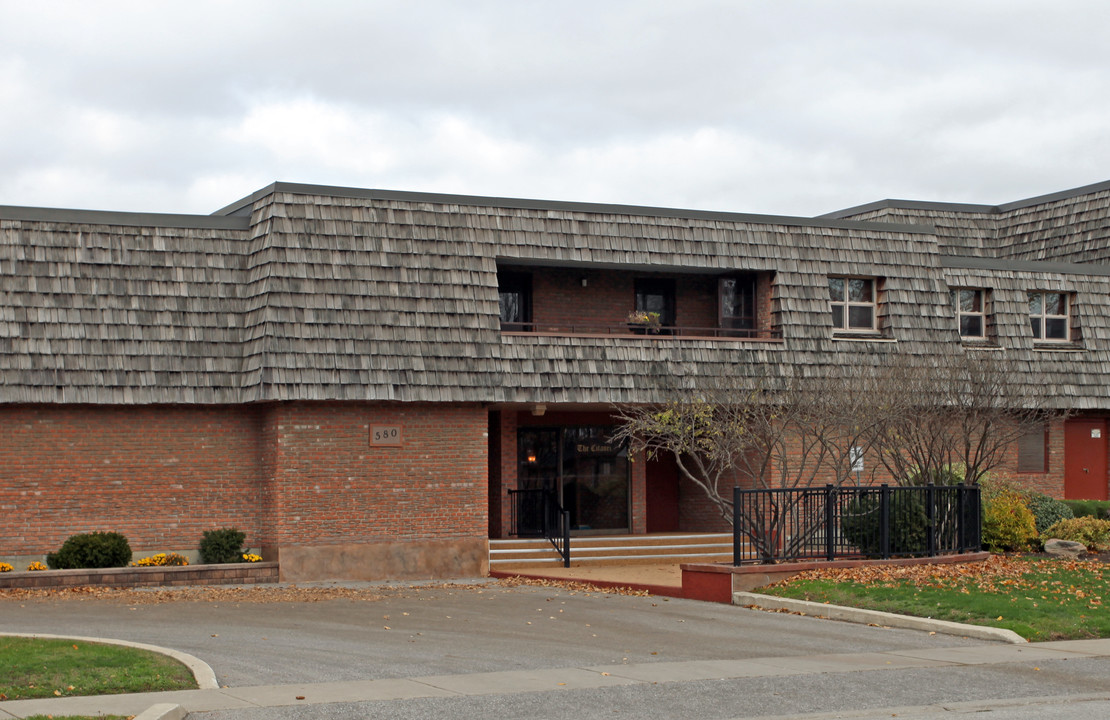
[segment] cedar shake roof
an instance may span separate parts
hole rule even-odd
[[[653,399],[646,377],[669,372],[754,376],[773,371],[814,375],[887,359],[891,354],[938,355],[967,352],[1001,352],[1058,381],[1046,390],[1064,407],[1110,410],[1110,390],[1103,374],[1110,361],[1110,183],[1006,206],[963,206],[885,201],[819,219],[338,188],[277,183],[208,217],[0,207],[0,403],[238,403],[287,400],[392,400],[422,402],[645,402]],[[782,333],[782,342],[636,337],[560,337],[500,333],[497,264],[682,273],[773,272],[773,320]],[[832,337],[827,276],[881,277],[880,338],[860,341]],[[1078,342],[1035,349],[1029,330],[1027,290],[1074,292]],[[959,340],[949,298],[949,287],[989,288],[996,350],[968,349]]]

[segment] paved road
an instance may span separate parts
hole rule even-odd
[[[995,645],[947,635],[856,625],[683,600],[477,584],[473,585],[400,587],[360,586],[355,596],[306,602],[300,590],[286,590],[287,601],[257,603],[223,593],[215,599],[136,602],[165,595],[0,600],[0,630],[109,637],[165,646],[194,655],[209,663],[237,703],[194,694],[191,717],[200,720],[391,717],[400,719],[463,716],[612,718],[645,717],[696,719],[838,713],[837,717],[889,717],[888,708],[902,708],[899,716],[922,720],[953,715],[938,705],[984,709],[1018,698],[1037,698],[1036,715],[990,715],[997,719],[1051,718],[1056,708],[1066,708],[1066,718],[1105,717],[1110,694],[1110,653],[1030,652],[1039,647]],[[0,703],[0,718],[13,713],[12,703]],[[381,692],[388,682],[405,691]]]

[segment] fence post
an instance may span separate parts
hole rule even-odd
[[[834,539],[835,505],[836,497],[833,484],[827,484],[825,496],[825,541],[826,557],[828,561],[834,561],[835,546]]]
[[[890,487],[886,484],[882,484],[880,488],[880,554],[883,559],[890,558],[890,553]]]
[[[936,484],[931,484],[926,487],[925,493],[927,524],[926,553],[928,557],[934,557],[937,553],[936,503]]]
[[[741,563],[741,558],[743,554],[741,543],[741,492],[739,486],[734,486],[733,491],[733,565],[738,567]]]

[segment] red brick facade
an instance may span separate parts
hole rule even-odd
[[[254,406],[15,406],[0,414],[0,457],[7,481],[0,491],[0,551],[6,556],[38,555],[57,549],[70,534],[100,530],[121,531],[137,552],[188,551],[196,548],[204,530],[233,526],[245,531],[247,545],[284,558],[282,573],[301,578],[338,574],[386,577],[427,575],[422,565],[441,567],[446,574],[482,574],[485,567],[487,493],[486,410],[480,406],[346,403],[283,403]],[[400,427],[403,439],[399,446],[371,447],[368,437],[372,426]],[[407,558],[404,543],[420,555],[440,548],[453,557],[436,562]],[[372,556],[383,572],[335,567],[337,562],[358,565]]]

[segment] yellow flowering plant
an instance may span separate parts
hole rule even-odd
[[[27,571],[44,571],[48,569],[46,565],[41,562],[37,561],[32,561],[27,567]]]
[[[246,553],[242,555],[242,561],[250,563],[261,562],[263,558],[259,555],[251,553]]]
[[[13,566],[9,564],[4,562],[0,562],[0,573],[6,572],[10,572],[13,570]]]
[[[187,559],[183,556],[177,553],[172,552],[170,553],[160,553],[139,560],[131,563],[132,566],[141,567],[168,566],[185,566],[189,564]]]

